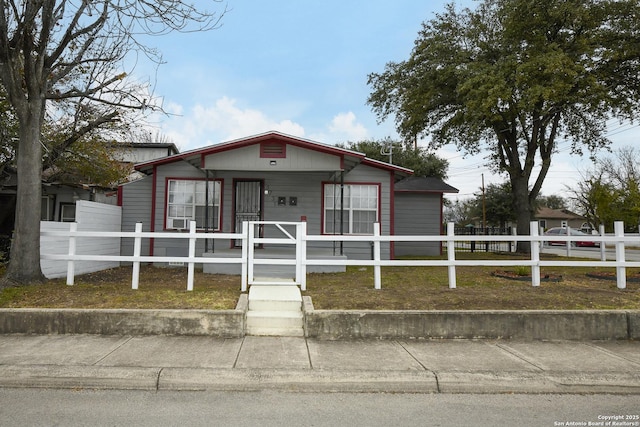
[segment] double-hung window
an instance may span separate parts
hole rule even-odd
[[[74,222],[76,219],[76,207],[75,203],[60,203],[60,222]]]
[[[190,221],[196,221],[196,228],[203,229],[207,227],[214,230],[220,230],[220,201],[221,185],[220,181],[211,181],[187,179],[167,179],[166,229],[188,229]],[[209,217],[208,223],[206,219],[207,212]]]
[[[379,185],[355,184],[345,184],[342,196],[339,185],[326,183],[324,186],[324,232],[327,234],[340,234],[341,230],[344,234],[373,234],[374,223],[378,221],[379,215]],[[342,215],[342,230],[340,224],[340,219]],[[342,200],[344,200],[344,206],[341,207]]]

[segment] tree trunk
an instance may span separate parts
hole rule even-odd
[[[511,182],[514,200],[513,200],[517,223],[517,235],[530,235],[530,223],[534,216],[530,201],[528,185],[528,180],[524,179],[512,179]],[[531,252],[531,246],[529,242],[522,241],[518,241],[516,252],[527,254]]]
[[[40,225],[42,185],[41,181],[42,147],[40,141],[40,134],[43,117],[44,106],[40,107],[37,102],[28,104],[20,122],[20,139],[16,155],[17,163],[17,192],[15,221],[11,251],[11,258],[4,279],[4,284],[17,285],[24,285],[45,280],[40,264]]]

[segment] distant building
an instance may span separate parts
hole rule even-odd
[[[546,207],[541,207],[536,211],[535,218],[543,229],[546,230],[553,227],[570,227],[576,229],[590,230],[592,228],[585,217],[575,213],[567,209],[553,209]]]

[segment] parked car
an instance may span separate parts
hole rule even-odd
[[[551,228],[545,232],[545,236],[552,236],[567,235],[567,228],[561,227],[555,227]],[[572,241],[570,245],[577,247],[599,247],[601,243],[592,241]],[[571,229],[571,236],[580,236],[578,237],[591,236],[586,233],[575,229]],[[554,245],[566,245],[566,241],[550,241],[545,241],[545,244]]]

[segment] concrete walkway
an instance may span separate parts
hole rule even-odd
[[[640,341],[560,341],[464,340],[406,340],[330,341],[289,337],[266,337],[222,338],[177,336],[28,335],[0,334],[0,387],[35,387],[160,390],[225,390],[244,391],[270,389],[289,391],[481,393],[611,393],[640,394]]]

